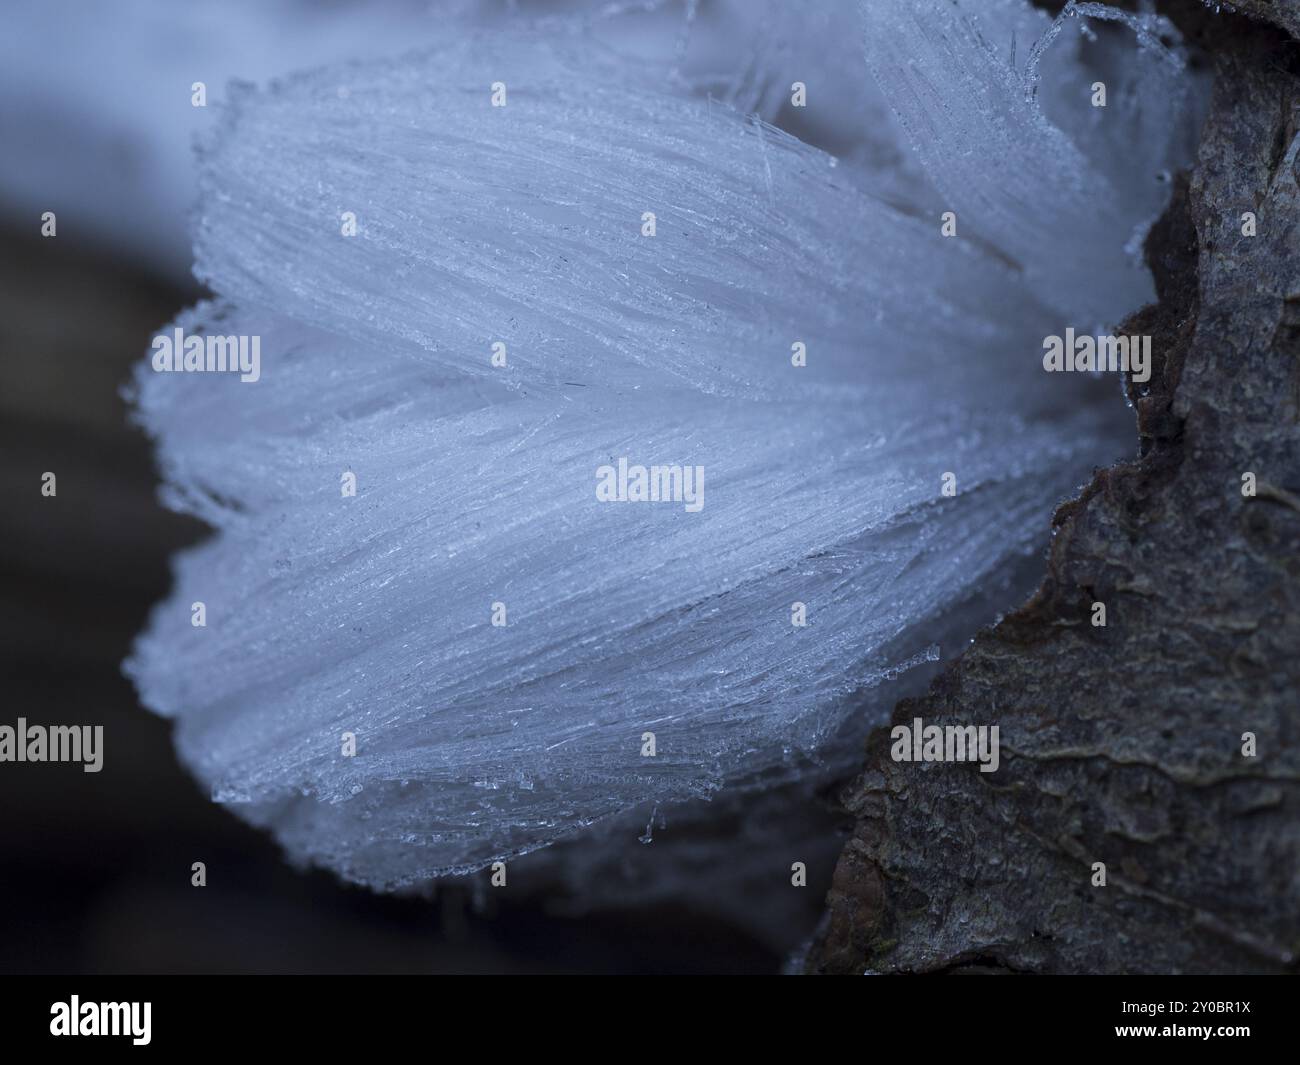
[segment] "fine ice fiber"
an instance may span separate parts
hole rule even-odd
[[[1019,0],[868,2],[827,50],[873,120],[811,118],[836,156],[757,116],[765,92],[726,94],[681,69],[679,48],[634,66],[593,45],[583,20],[538,34],[462,29],[443,46],[237,88],[201,154],[195,271],[213,294],[158,335],[257,340],[258,374],[166,367],[155,349],[139,365],[133,389],[139,419],[155,441],[167,504],[207,521],[215,534],[175,560],[175,590],[155,611],[126,666],[148,708],[174,720],[178,753],[215,799],[276,836],[292,859],[391,890],[531,851],[635,806],[677,803],[779,777],[793,754],[822,759],[873,683],[931,645],[926,625],[1044,543],[1050,512],[1099,466],[1125,454],[1120,376],[1043,372],[1044,337],[1112,329],[1152,293],[1132,242],[1163,208],[1188,105],[1173,33],[1067,11],[1057,23]],[[728,59],[763,86],[799,67],[787,53]],[[1087,100],[1099,65],[1121,70],[1104,115]],[[879,160],[895,152],[918,177],[906,189],[881,180]],[[1168,91],[1125,92],[1124,80],[1151,78]]]

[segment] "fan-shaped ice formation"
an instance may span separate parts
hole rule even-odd
[[[942,237],[938,217],[907,215],[855,189],[855,170],[738,112],[629,77],[570,43],[491,37],[379,64],[332,68],[238,95],[204,162],[197,271],[218,296],[178,320],[187,333],[260,336],[261,376],[138,371],[139,413],[157,440],[169,503],[210,521],[218,535],[177,560],[177,590],[157,611],[128,666],[148,707],[176,719],[180,753],[217,799],[275,831],[291,853],[375,886],[394,886],[534,848],[635,803],[705,796],[731,779],[780,766],[789,750],[815,751],[853,709],[853,694],[892,665],[877,654],[961,598],[1039,536],[1047,510],[1097,463],[1118,453],[1086,383],[1042,374],[1040,342],[1080,316],[1116,320],[1143,300],[1145,277],[1126,263],[1123,242],[1158,206],[1155,193],[1118,186],[1038,110],[966,21],[940,6],[913,24],[902,4],[889,27],[914,26],[874,56],[938,189],[952,188],[962,237]],[[704,467],[702,504],[600,501],[597,470],[620,462]],[[967,123],[984,122],[1006,160],[985,173]],[[1100,226],[1079,218],[1092,188]],[[1062,165],[1075,173],[1070,190],[1051,187]],[[191,626],[191,604],[202,601],[207,626]],[[506,106],[493,107],[491,83],[504,83]],[[989,81],[978,99],[965,98],[975,76]],[[792,625],[793,604],[805,604],[807,626]]]

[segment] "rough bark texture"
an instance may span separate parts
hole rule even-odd
[[[1255,18],[1274,22],[1287,30],[1294,36],[1300,37],[1300,6],[1293,0],[1233,0],[1233,3],[1222,3],[1222,8],[1226,10],[1235,10]],[[1206,0],[1207,3],[1214,3],[1214,0]]]
[[[859,820],[835,872],[822,933],[808,957],[811,972],[953,971],[964,967],[1033,972],[1238,972],[1294,969],[1300,943],[1300,472],[1300,106],[1299,47],[1279,31],[1235,17],[1211,15],[1216,88],[1195,168],[1147,243],[1160,300],[1123,325],[1121,334],[1152,334],[1156,366],[1148,386],[1129,385],[1141,441],[1140,459],[1099,473],[1079,498],[1058,510],[1044,585],[1028,605],[985,632],[936,680],[927,697],[898,704],[894,724],[997,724],[1001,733],[1001,768],[985,775],[975,764],[894,762],[887,728],[872,735],[865,774],[846,790],[845,803]],[[1289,2],[1237,6],[1270,10],[1278,25],[1297,28],[1297,7]],[[1242,213],[1257,215],[1257,236],[1242,235]],[[1106,606],[1106,627],[1092,625],[1093,602]],[[1093,886],[1095,862],[1105,862],[1106,886]],[[1256,735],[1257,755],[1242,754],[1245,732]],[[1256,495],[1242,495],[1244,473],[1255,474]]]

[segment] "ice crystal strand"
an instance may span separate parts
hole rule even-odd
[[[385,887],[538,847],[620,810],[696,797],[782,762],[786,748],[815,752],[854,710],[853,694],[931,644],[926,623],[990,579],[1034,539],[1051,505],[1115,449],[1077,383],[1045,380],[1036,360],[1055,317],[995,248],[960,239],[860,193],[829,157],[735,112],[619,78],[584,54],[503,38],[377,64],[324,70],[239,96],[205,156],[197,261],[217,298],[179,319],[186,332],[261,336],[262,378],[138,372],[139,415],[157,440],[170,503],[208,519],[219,535],[177,559],[177,589],[156,613],[129,666],[147,706],[176,719],[179,751],[216,797],[274,830],[293,855]],[[617,460],[704,467],[703,506],[599,502],[595,471]],[[489,70],[501,70],[510,103],[492,108]],[[640,754],[644,730],[661,737],[653,760]],[[187,624],[195,601],[208,605],[205,629]],[[489,360],[493,340],[507,344],[505,367]],[[344,732],[357,737],[356,757],[339,754]],[[793,342],[806,342],[808,365],[792,364]],[[339,493],[342,474],[356,477],[356,497]],[[794,603],[807,607],[808,626],[792,625]],[[356,214],[356,236],[340,231],[343,213]]]
[[[1111,110],[1120,114],[1107,137],[1081,137],[1089,150],[1082,150],[1074,135],[1086,129],[1094,115],[1088,99],[1090,78],[1074,78],[1069,101],[1055,112],[1069,120],[1065,129],[1048,118],[1036,92],[1040,59],[1062,26],[1018,0],[989,0],[898,5],[862,2],[868,63],[941,197],[935,209],[955,211],[961,225],[1004,252],[1022,269],[1033,291],[1083,327],[1115,324],[1152,295],[1148,279],[1136,271],[1127,250],[1133,232],[1155,216],[1167,190],[1146,151],[1168,147],[1169,131],[1180,126],[1179,97],[1150,92],[1140,103],[1142,111],[1159,115],[1164,134],[1145,141],[1129,139],[1123,98]],[[1015,42],[1037,41],[1024,71],[1014,66]]]
[[[262,305],[337,332],[381,329],[393,344],[445,369],[554,389],[573,382],[589,387],[636,387],[676,382],[720,394],[842,393],[919,371],[918,359],[960,374],[967,362],[952,355],[973,338],[1008,361],[1026,358],[1015,330],[1050,320],[998,260],[963,247],[938,255],[939,231],[855,193],[828,156],[721,108],[616,83],[601,89],[600,100],[566,87],[588,75],[566,50],[538,48],[503,63],[497,43],[375,67],[338,69],[302,78],[258,98],[217,138],[220,190],[209,189],[200,223],[197,273],[215,289],[243,306]],[[515,89],[507,107],[492,109],[480,72],[509,64]],[[791,376],[786,355],[795,339],[818,351],[800,376]],[[484,356],[494,339],[510,349],[509,371],[500,375]],[[360,219],[357,238],[341,241],[335,219],[350,209]],[[349,311],[360,296],[371,312],[361,323]],[[655,214],[656,236],[642,237],[642,216]],[[893,261],[893,271],[866,271],[860,262]],[[1012,301],[1002,319],[986,313],[994,301]]]

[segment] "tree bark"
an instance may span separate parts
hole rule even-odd
[[[1160,299],[1122,325],[1120,334],[1151,334],[1155,369],[1146,387],[1128,382],[1140,439],[1139,459],[1098,473],[1079,498],[1062,506],[1054,518],[1046,579],[1028,604],[976,638],[922,698],[899,703],[893,724],[999,725],[1002,765],[984,774],[975,763],[895,762],[888,728],[869,739],[866,771],[844,794],[857,826],[837,866],[821,935],[808,956],[809,971],[1264,972],[1295,968],[1300,939],[1300,490],[1300,47],[1277,28],[1200,11],[1217,70],[1213,98],[1193,173],[1178,179],[1171,204],[1145,248]],[[1295,2],[1246,5],[1291,30],[1300,25]],[[1105,603],[1106,625],[1094,625],[1094,603]],[[1096,886],[1097,863],[1105,863],[1105,886]]]

